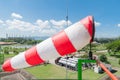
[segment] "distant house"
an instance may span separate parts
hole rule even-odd
[[[94,44],[98,44],[96,45],[101,44],[95,41],[91,43]]]
[[[78,58],[74,57],[60,57],[56,59],[55,62],[57,65],[64,67],[66,67],[71,70],[77,71]]]
[[[102,68],[99,66],[95,65],[93,66],[94,72],[99,73],[103,72]],[[105,64],[104,62],[105,67],[110,71],[112,71],[112,68],[110,64]]]
[[[99,73],[103,72],[102,68],[99,66],[95,65],[94,67],[93,65],[94,72]]]

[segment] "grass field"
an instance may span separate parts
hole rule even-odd
[[[60,67],[50,64],[46,66],[44,66],[44,65],[32,67],[30,68],[26,68],[26,70],[37,78],[40,79],[66,79],[66,71],[65,68]],[[82,73],[83,75],[82,76],[83,80],[98,80],[107,75],[105,73],[101,74],[98,74],[93,71],[94,70],[86,69],[88,70],[84,70]],[[78,75],[76,71],[74,71],[68,70],[68,78],[67,79],[78,79],[77,76]]]
[[[4,54],[4,60],[6,60],[16,55],[14,54]]]
[[[113,67],[120,67],[120,65],[118,63],[119,58],[118,60],[118,58],[110,57],[108,57],[108,60],[112,66]]]
[[[99,80],[105,76],[107,75],[105,73],[101,74],[96,73],[92,70],[90,69],[88,69],[82,72],[82,76],[83,80]]]
[[[118,63],[119,58],[114,57],[107,55],[108,59],[109,63],[110,61],[111,66],[115,68],[115,69],[118,71],[114,73],[114,74],[119,76],[120,74],[120,65]]]
[[[41,79],[66,79],[66,69],[61,67],[50,64],[46,65],[47,66],[43,65],[42,65],[29,68],[27,68],[25,69],[36,77],[36,78]],[[77,72],[68,70],[68,78],[71,79],[77,79]]]

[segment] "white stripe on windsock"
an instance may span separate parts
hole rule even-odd
[[[90,37],[89,33],[85,27],[81,22],[78,22],[74,24],[66,29],[65,30],[65,31],[71,42],[77,51],[78,50],[82,48],[90,42],[91,36]]]
[[[37,51],[40,57],[45,61],[49,61],[55,59],[60,56],[58,52],[56,50],[54,46],[51,38],[48,38],[48,39],[40,43],[35,47],[37,47]]]
[[[19,53],[21,54],[17,55],[10,60],[10,61],[12,68],[17,69],[23,68],[31,66],[32,65],[29,65],[26,61],[25,56],[25,52],[22,52],[24,53]]]

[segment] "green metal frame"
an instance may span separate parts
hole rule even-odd
[[[78,59],[78,80],[82,80],[82,62],[87,63],[96,63],[96,60],[84,60]]]

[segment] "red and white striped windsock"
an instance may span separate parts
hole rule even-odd
[[[3,71],[14,71],[12,70],[23,68],[32,66],[36,65],[41,64],[45,61],[55,60],[57,57],[66,55],[74,52],[82,48],[92,41],[92,40],[94,36],[94,24],[93,17],[91,16],[89,16],[85,18],[78,22],[74,24],[62,31],[50,38],[49,38],[46,40],[40,43],[24,52],[19,54],[8,60],[4,62],[4,64],[2,66]]]

